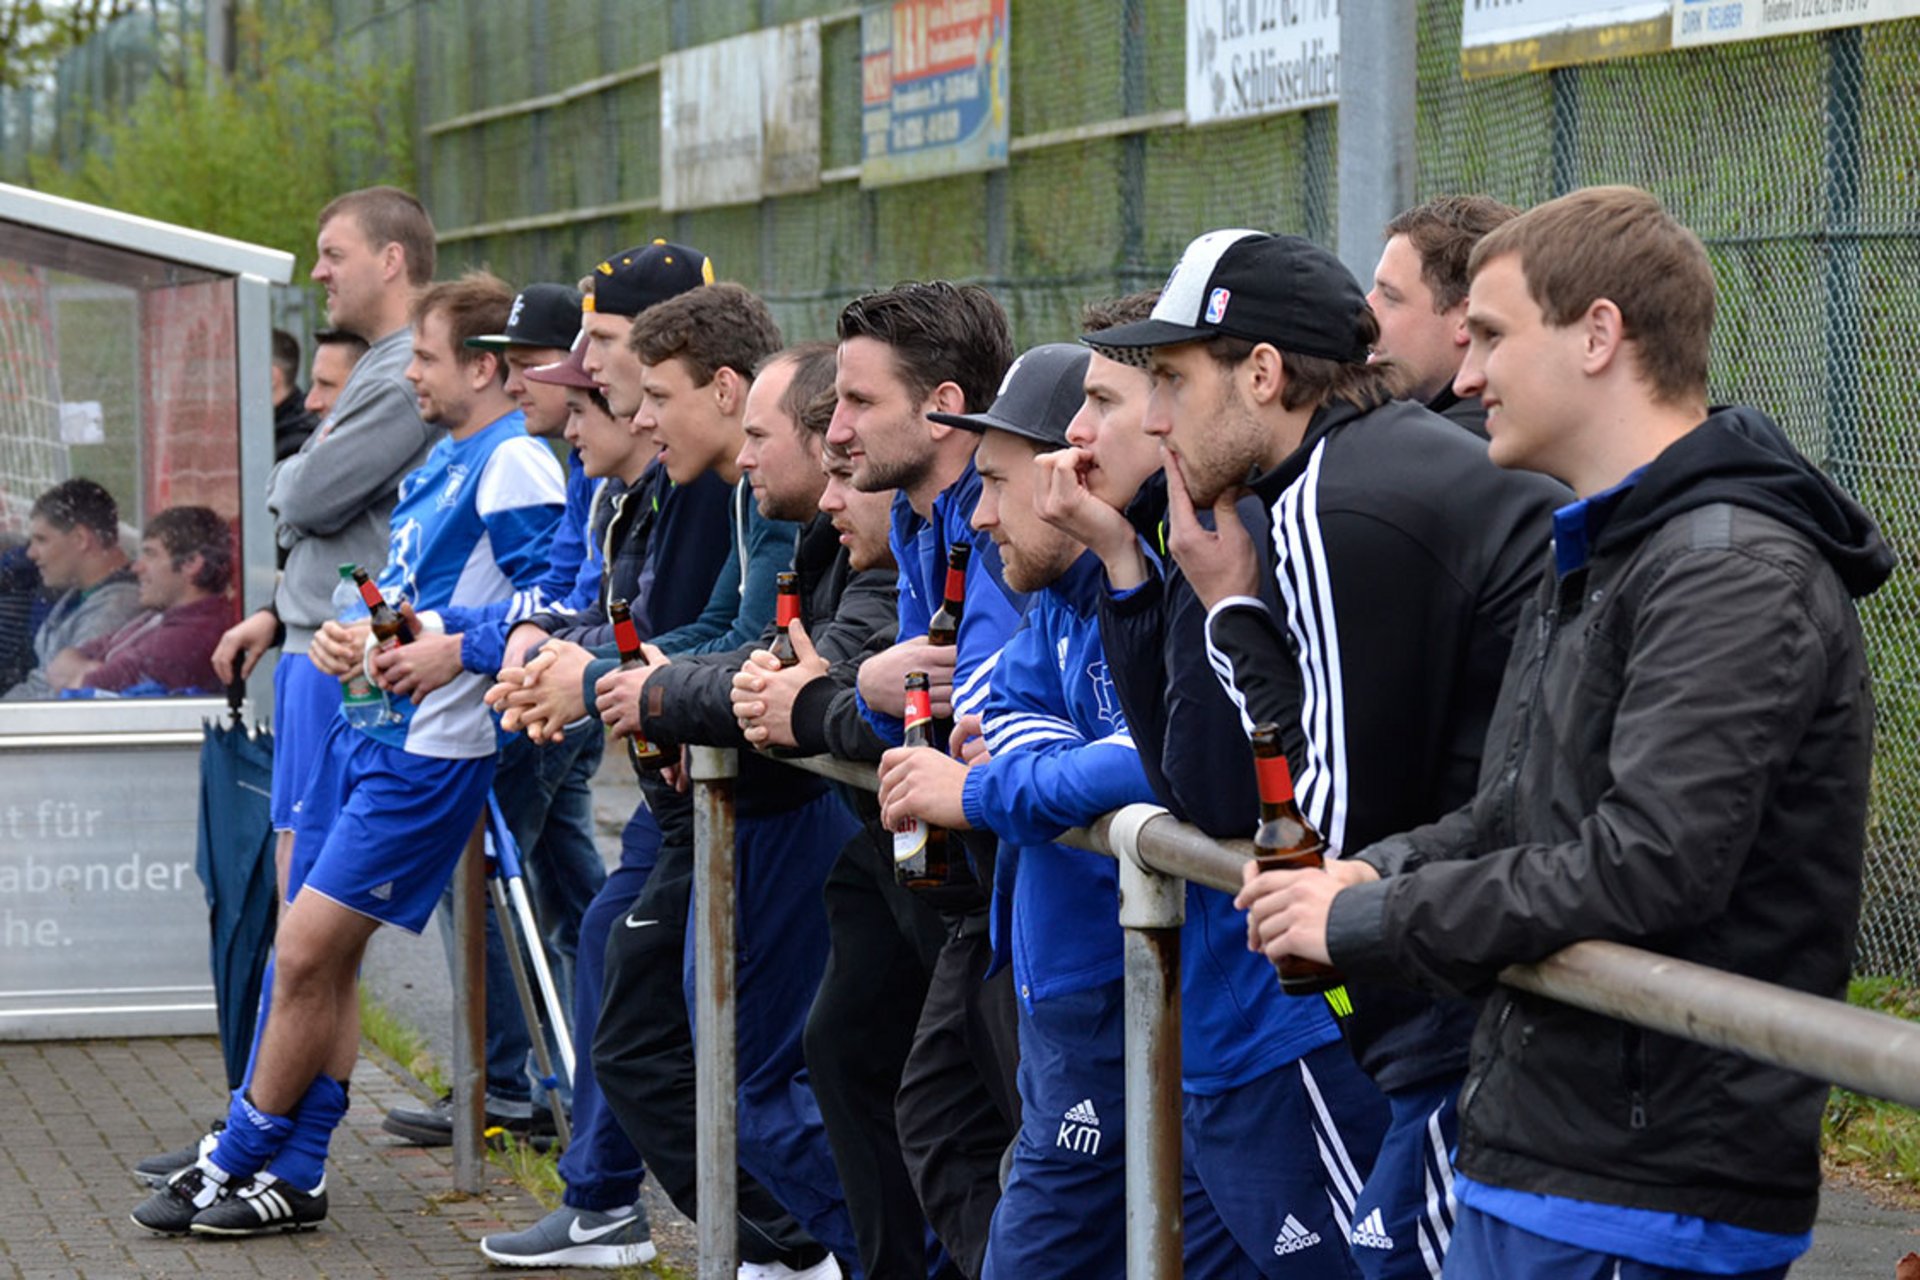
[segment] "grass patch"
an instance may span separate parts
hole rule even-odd
[[[1824,1152],[1827,1163],[1911,1191],[1920,1189],[1920,1111],[1836,1087],[1831,1093],[1823,1124]],[[1920,988],[1897,978],[1857,978],[1849,985],[1849,1003],[1912,1021],[1920,1021]]]
[[[427,1048],[425,1038],[420,1032],[397,1016],[363,985],[359,989],[361,1036],[427,1086],[436,1098],[450,1091],[442,1067]]]

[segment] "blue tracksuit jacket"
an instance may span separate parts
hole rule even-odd
[[[1036,1001],[1118,980],[1122,973],[1122,934],[1117,921],[1117,868],[1114,859],[1050,842],[1062,832],[1130,802],[1151,802],[1153,794],[1114,692],[1100,638],[1098,608],[1104,581],[1098,559],[1088,552],[1051,586],[1035,595],[1021,629],[977,671],[965,696],[956,699],[956,714],[979,713],[992,758],[968,772],[962,797],[969,824],[992,831],[1004,841],[995,876],[992,922],[997,964],[1011,958],[1017,992],[1029,1010]]]

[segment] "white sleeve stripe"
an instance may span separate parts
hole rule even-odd
[[[476,508],[482,518],[516,508],[544,505],[565,505],[565,475],[547,447],[530,437],[522,436],[501,442],[488,457],[483,466],[475,498]]]
[[[1236,708],[1244,731],[1250,741],[1254,728],[1243,694],[1238,686],[1235,670],[1229,657],[1215,646],[1212,634],[1210,615],[1203,629],[1203,636],[1208,660],[1221,686]]]
[[[1022,713],[995,716],[985,720],[983,726],[988,734],[1003,732],[1011,727],[1026,724],[1041,724],[1066,728],[1071,730],[1075,729],[1073,722],[1063,717],[1037,713]]]
[[[991,672],[1001,656],[1002,650],[997,650],[972,671],[962,686],[955,691],[954,703],[957,708],[963,701],[971,704],[977,687],[983,695],[987,686],[980,683]]]
[[[1073,722],[1044,716],[1014,716],[997,718],[990,723],[983,724],[983,733],[991,747],[1001,740],[1016,734],[1039,730],[1068,733],[1074,736],[1083,736]]]
[[[1277,557],[1276,577],[1287,606],[1287,624],[1298,649],[1302,686],[1301,727],[1304,732],[1306,760],[1296,784],[1302,810],[1335,850],[1343,848],[1348,800],[1343,691],[1337,616],[1317,510],[1317,486],[1326,445],[1324,440],[1315,449],[1304,472],[1273,507],[1272,536]]]
[[[1057,731],[1036,729],[1015,736],[1008,740],[998,744],[989,743],[990,752],[995,755],[1009,754],[1021,747],[1040,742],[1061,740],[1068,741],[1081,741],[1080,734]]]

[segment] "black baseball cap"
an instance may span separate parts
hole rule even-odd
[[[1066,342],[1034,347],[1017,358],[1004,377],[993,404],[986,412],[972,415],[935,413],[925,415],[932,421],[978,433],[991,429],[1003,430],[1049,446],[1065,447],[1067,429],[1084,401],[1084,381],[1091,354],[1086,348]]]
[[[1370,350],[1358,320],[1367,307],[1363,290],[1337,256],[1298,236],[1276,236],[1245,228],[1210,231],[1191,242],[1171,274],[1149,319],[1083,335],[1083,340],[1105,357],[1144,367],[1148,350],[1226,335],[1273,345],[1285,351],[1348,363],[1365,363]]]
[[[636,247],[611,256],[594,267],[594,292],[585,299],[584,310],[600,314],[633,317],[658,303],[716,280],[711,260],[697,249],[657,239],[647,245]]]
[[[465,347],[497,350],[514,346],[569,350],[580,330],[582,296],[579,290],[565,284],[543,283],[526,286],[516,295],[503,333],[474,336],[465,340]]]

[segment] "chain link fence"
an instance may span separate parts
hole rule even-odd
[[[1159,282],[1189,238],[1210,226],[1247,225],[1334,241],[1336,112],[1330,108],[1194,129],[1183,124],[1187,0],[1114,0],[1094,6],[1012,0],[1012,158],[1006,170],[861,190],[859,9],[839,0],[331,0],[337,41],[364,56],[412,59],[420,120],[419,185],[443,233],[442,275],[482,262],[512,281],[573,280],[609,251],[661,235],[710,252],[724,275],[762,291],[791,338],[826,336],[848,297],[907,278],[951,277],[988,283],[1005,302],[1022,345],[1072,335],[1082,302]],[[1881,715],[1860,964],[1866,972],[1920,975],[1920,610],[1912,564],[1920,522],[1920,211],[1905,187],[1920,166],[1920,117],[1912,109],[1920,58],[1920,21],[1906,21],[1467,82],[1460,75],[1461,0],[1419,0],[1417,194],[1482,191],[1523,207],[1587,183],[1630,182],[1651,189],[1706,240],[1721,286],[1712,379],[1714,397],[1759,404],[1877,515],[1903,566],[1864,608]],[[668,215],[659,209],[659,59],[667,52],[810,16],[822,20],[822,184],[818,192]]]
[[[1420,33],[1418,146],[1420,194],[1480,190],[1523,207],[1583,185],[1626,182],[1650,189],[1705,240],[1720,291],[1709,389],[1716,400],[1753,403],[1777,418],[1802,450],[1856,494],[1876,517],[1901,562],[1892,579],[1861,607],[1872,656],[1879,719],[1860,961],[1863,972],[1915,975],[1920,969],[1920,590],[1914,568],[1920,512],[1920,212],[1906,185],[1920,166],[1920,118],[1911,109],[1920,54],[1920,22],[1889,23],[1474,82],[1459,77],[1460,3],[1424,0]]]

